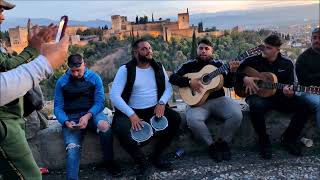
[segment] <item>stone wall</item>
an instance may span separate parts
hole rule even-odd
[[[48,167],[51,169],[64,168],[65,164],[65,151],[61,126],[57,121],[49,121],[48,128],[38,131],[35,136],[33,132],[32,138],[29,138],[28,141],[34,156],[37,162],[40,167]],[[181,126],[181,131],[174,141],[172,145],[168,148],[167,153],[174,153],[178,146],[182,148],[188,153],[195,152],[206,152],[206,147],[199,142],[193,139],[192,135],[186,125],[184,111],[180,112],[183,119]],[[83,144],[81,165],[87,165],[99,163],[102,159],[102,154],[100,149],[99,138],[96,134],[89,132],[85,137]],[[246,147],[253,147],[256,143],[256,137],[253,129],[251,125],[250,119],[247,111],[243,111],[244,118],[240,128],[237,132],[232,144],[233,148]],[[272,111],[266,115],[268,131],[273,141],[278,141],[280,136],[284,131],[290,121],[291,115]],[[115,159],[121,161],[132,161],[128,155],[121,147],[115,136],[114,141],[114,147]],[[312,139],[318,139],[318,130],[315,126],[315,122],[310,120],[306,126],[303,135]],[[211,118],[206,122],[212,132],[216,132],[221,125],[221,121]],[[149,144],[143,147],[143,151],[150,152],[151,147],[153,142],[151,141]],[[32,124],[36,126],[35,124],[40,123],[38,121]],[[32,123],[28,120],[28,124]],[[27,129],[27,134],[28,133],[28,126]]]

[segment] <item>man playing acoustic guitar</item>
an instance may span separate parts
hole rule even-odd
[[[244,83],[246,90],[251,95],[246,98],[246,101],[249,105],[252,125],[259,138],[260,153],[263,159],[271,159],[272,157],[271,142],[270,144],[269,136],[266,131],[266,127],[264,115],[269,110],[273,109],[290,112],[295,112],[288,127],[282,135],[281,138],[281,143],[289,153],[297,156],[301,156],[301,147],[297,140],[307,120],[306,116],[310,113],[309,108],[307,104],[296,96],[292,88],[292,86],[288,85],[281,90],[277,90],[273,96],[269,97],[261,97],[255,94],[260,90],[255,82],[259,78],[255,77],[250,77],[240,74],[237,78]],[[238,70],[239,72],[243,72],[246,67],[250,67],[260,72],[270,72],[276,75],[279,83],[290,84],[294,84],[294,67],[292,61],[284,57],[280,52],[280,47],[282,43],[279,37],[275,35],[269,35],[264,41],[265,47],[261,55],[254,56],[247,59],[241,64]]]
[[[197,138],[203,141],[209,148],[209,155],[218,162],[225,160],[230,160],[231,155],[228,143],[230,143],[235,132],[240,126],[242,118],[242,114],[240,106],[230,98],[225,96],[223,88],[211,93],[210,94],[205,103],[200,106],[188,108],[186,114],[187,124]],[[204,89],[200,79],[194,79],[192,80],[187,77],[182,77],[186,74],[200,71],[201,69],[210,64],[218,68],[223,65],[220,61],[212,60],[213,50],[213,45],[208,39],[203,39],[198,43],[197,52],[197,60],[191,60],[183,64],[175,73],[171,75],[170,80],[171,83],[180,87],[190,87],[194,92],[200,93]],[[211,114],[224,120],[223,128],[214,141],[205,122]],[[233,87],[235,79],[235,72],[239,66],[239,61],[233,61],[229,63],[230,71],[227,75],[223,74],[225,87]]]

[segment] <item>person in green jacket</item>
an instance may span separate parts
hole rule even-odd
[[[18,179],[37,180],[42,178],[38,167],[33,157],[25,136],[25,121],[23,118],[23,98],[19,98],[5,105],[0,107],[0,179],[8,179],[13,180]],[[29,46],[27,47],[17,56],[12,57],[6,53],[5,49],[1,46],[0,57],[0,72],[4,72],[17,67],[22,64],[29,62],[38,56],[39,56],[41,45],[44,43],[52,41],[58,28],[53,25],[49,25],[49,26],[41,29],[36,25],[30,32],[28,36]],[[4,19],[3,11],[12,9],[16,6],[3,0],[0,0],[0,25]]]

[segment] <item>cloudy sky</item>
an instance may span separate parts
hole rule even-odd
[[[190,1],[174,0],[176,1],[154,1],[150,0],[128,1],[114,1],[102,0],[98,1],[84,0],[73,1],[63,0],[40,0],[36,1],[18,0],[7,0],[17,5],[13,10],[4,12],[7,18],[20,17],[40,18],[59,19],[62,15],[66,14],[73,20],[90,20],[101,19],[111,21],[110,16],[115,14],[126,15],[129,20],[133,20],[136,15],[142,16],[145,15],[151,16],[153,12],[155,19],[162,17],[164,18],[174,16],[179,12],[185,12],[188,7],[190,14],[194,14],[206,12],[219,12],[235,10],[242,10],[263,8],[270,7],[278,7],[292,5],[298,5],[314,3],[319,3],[319,1],[306,0],[302,1],[297,0],[285,1],[251,1],[247,0],[229,1],[228,0],[220,1],[211,0],[203,1],[196,0]]]

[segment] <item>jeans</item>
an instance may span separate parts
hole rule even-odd
[[[213,139],[206,124],[205,123],[211,115],[223,119],[224,123],[223,127],[217,135],[217,137],[222,139],[227,142],[230,143],[236,130],[240,127],[243,116],[240,106],[233,100],[227,97],[223,96],[218,98],[209,100],[204,104],[200,106],[196,107],[189,107],[186,113],[187,124],[192,131],[193,135],[198,139],[205,143],[205,144],[209,146],[214,143]]]
[[[108,121],[108,117],[101,112],[90,120],[89,121],[86,129],[78,130],[72,130],[65,126],[62,127],[63,132],[65,145],[67,153],[66,161],[67,179],[70,180],[78,180],[78,175],[80,163],[82,141],[87,129],[94,130],[92,131],[97,132],[100,137],[100,142],[102,147],[104,162],[107,163],[113,161],[113,138],[111,128],[109,128],[107,132],[97,131],[97,126],[100,121]],[[68,114],[69,120],[74,122],[79,123],[79,119],[87,113],[78,113],[76,114]]]
[[[252,95],[248,97],[247,96],[246,101],[249,105],[250,109],[251,120],[253,127],[255,131],[259,137],[260,142],[269,142],[269,137],[266,131],[266,125],[264,116],[267,111],[273,109],[278,110],[284,112],[293,112],[294,114],[287,129],[285,131],[282,136],[283,140],[288,141],[296,141],[300,134],[304,126],[308,119],[306,118],[310,113],[311,111],[307,103],[296,96],[289,98],[282,96],[276,96],[264,98],[265,97],[260,97],[256,95]]]
[[[320,96],[318,95],[311,94],[305,93],[301,93],[301,96],[300,97],[307,102],[315,113],[316,121],[319,128],[320,126]]]

